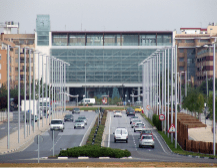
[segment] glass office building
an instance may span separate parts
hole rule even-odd
[[[84,94],[86,97],[99,97],[105,94],[112,98],[113,90],[114,88],[118,88],[121,99],[127,95],[127,99],[130,99],[130,94],[134,93],[136,95],[142,92],[142,67],[137,65],[158,49],[163,47],[172,45],[172,31],[136,31],[138,32],[124,31],[112,32],[106,31],[100,32],[94,31],[90,32],[84,31],[73,32],[69,31],[51,31],[50,37],[49,48],[50,55],[70,63],[70,67],[66,67],[66,85],[69,89],[69,93],[73,95],[79,94],[79,99],[82,99]],[[85,94],[85,88],[86,86],[87,93]]]

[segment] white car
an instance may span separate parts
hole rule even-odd
[[[136,123],[141,123],[143,122],[139,119],[134,119],[133,121],[132,119],[131,126],[133,129]]]
[[[134,132],[140,131],[140,132],[145,128],[145,124],[143,123],[138,122],[138,123],[135,124],[134,128]]]
[[[122,112],[120,111],[115,111],[114,113],[114,117],[122,117]]]
[[[118,129],[117,127],[114,133],[113,132],[114,136],[114,141],[116,144],[116,141],[126,141],[127,144],[128,142],[128,132],[126,128],[122,127],[118,127]]]
[[[64,129],[64,124],[63,120],[59,119],[52,119],[50,124],[48,125],[50,125],[50,129],[51,131],[54,130],[60,130],[62,133]]]
[[[154,140],[153,135],[149,134],[146,135],[142,135],[139,141],[139,148],[143,147],[144,146],[151,146],[153,149],[155,144]]]
[[[75,122],[74,129],[81,128],[85,129],[83,128],[85,128],[85,123],[83,119],[79,119],[75,120]]]

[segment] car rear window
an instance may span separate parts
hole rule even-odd
[[[150,130],[143,130],[142,133],[147,133],[145,134],[152,133],[152,131]]]
[[[142,139],[152,139],[152,136],[143,136]]]
[[[51,124],[62,124],[62,121],[58,120],[53,120],[52,119]]]

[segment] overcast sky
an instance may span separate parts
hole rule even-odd
[[[209,23],[213,22],[217,23],[217,0],[0,0],[0,22],[11,21],[20,22],[20,33],[33,33],[36,26],[36,20],[37,14],[50,14],[51,31],[75,31],[79,30],[94,31],[149,31],[155,30],[162,31],[168,30],[172,32],[175,28],[180,33],[180,27],[199,27],[206,28]],[[1,33],[4,29],[0,29]]]

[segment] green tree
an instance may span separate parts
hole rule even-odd
[[[213,119],[213,95],[210,95],[208,99],[208,103],[206,104],[208,104],[208,108],[210,113],[210,118]],[[215,121],[217,118],[217,109],[216,107],[215,110]],[[217,99],[215,99],[215,106],[217,107]]]
[[[188,91],[187,97],[184,97],[183,104],[183,108],[187,109],[191,112],[194,112],[195,113],[195,117],[196,117],[196,113],[197,111],[200,115],[203,111],[204,105],[204,98],[203,94],[201,94],[198,90],[198,89],[193,88],[189,88]]]

